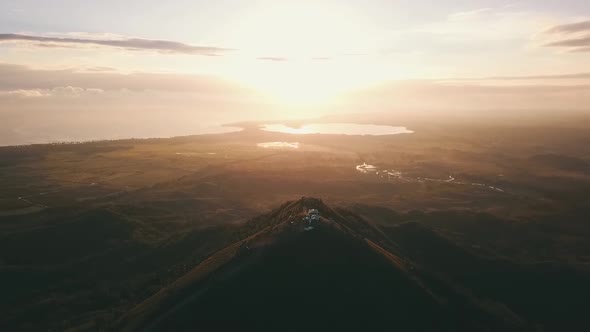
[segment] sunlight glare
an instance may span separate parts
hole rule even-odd
[[[233,76],[246,83],[268,94],[278,102],[293,107],[316,107],[330,103],[339,93],[376,81],[376,72],[358,50],[369,53],[376,48],[375,34],[371,23],[359,14],[342,5],[313,3],[287,3],[274,1],[264,2],[264,6],[243,15],[239,27],[237,43],[241,42],[240,50],[252,50],[253,57],[260,59],[253,63],[236,66]]]

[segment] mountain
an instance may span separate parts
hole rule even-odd
[[[457,284],[439,271],[439,266],[430,269],[428,262],[415,255],[415,250],[408,250],[398,244],[399,235],[406,233],[417,238],[424,236],[435,236],[434,243],[438,243],[436,234],[411,224],[398,225],[396,230],[382,228],[346,209],[333,209],[319,199],[303,198],[297,201],[285,203],[271,213],[252,219],[236,233],[236,242],[212,255],[173,283],[138,305],[117,322],[117,329],[128,331],[204,331],[236,329],[241,331],[314,330],[338,330],[347,329],[364,330],[439,331],[489,331],[532,330],[533,326],[525,319],[500,302],[476,295],[467,288]],[[303,219],[309,209],[319,209],[321,219],[311,222]],[[443,245],[442,252],[451,246]]]

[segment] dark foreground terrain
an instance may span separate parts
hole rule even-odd
[[[264,132],[251,128],[239,133],[146,140],[129,140],[0,148],[0,331],[219,330],[232,327],[238,330],[294,330],[315,329],[493,331],[586,331],[589,325],[590,271],[590,124],[584,119],[547,123],[403,123],[416,133],[390,136],[293,135]],[[319,208],[323,219],[306,232],[300,218],[309,207]],[[258,147],[262,142],[300,142],[298,149]]]
[[[303,198],[283,205],[271,213],[249,223],[250,227],[261,230],[219,251],[180,279],[137,306],[121,319],[119,328],[130,330],[167,331],[191,331],[196,325],[205,330],[227,329],[254,330],[352,329],[359,330],[400,329],[406,331],[533,331],[540,328],[574,330],[584,326],[585,301],[590,294],[589,273],[569,267],[549,264],[517,264],[499,259],[480,257],[453,245],[427,227],[411,222],[392,227],[379,227],[348,210],[333,210],[318,199]],[[301,220],[308,208],[316,208],[323,212],[322,220],[310,224]]]

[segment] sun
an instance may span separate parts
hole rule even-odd
[[[241,67],[239,71],[239,80],[245,84],[261,92],[280,105],[293,108],[316,108],[327,107],[338,102],[340,97],[350,91],[370,85],[379,80],[378,76],[373,75],[366,64],[348,61],[343,63],[339,60],[326,61],[308,60],[294,60],[276,63],[263,62]]]
[[[258,76],[251,78],[251,84],[275,97],[277,101],[294,106],[308,106],[319,105],[330,102],[331,99],[336,97],[340,93],[344,92],[351,81],[343,80],[341,76],[331,70],[332,65],[326,64],[316,64],[307,62],[299,63],[294,60],[293,63],[275,64],[266,64],[265,68],[258,71]]]
[[[378,42],[373,39],[374,34],[370,23],[359,14],[348,8],[335,2],[328,4],[304,2],[287,3],[280,1],[264,2],[250,12],[243,13],[235,26],[232,44],[237,44],[242,56],[246,54],[251,61],[243,61],[235,65],[232,74],[241,81],[266,93],[279,102],[289,106],[302,107],[317,107],[330,102],[340,94],[348,90],[373,81],[375,75],[367,59],[360,55],[361,51],[369,54]]]

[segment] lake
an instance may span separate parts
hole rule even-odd
[[[306,124],[296,128],[282,124],[276,123],[274,124],[265,124],[260,127],[261,130],[272,132],[278,132],[292,134],[327,134],[350,135],[371,135],[375,136],[379,135],[391,135],[413,133],[413,131],[409,130],[405,127],[383,125],[365,124],[341,123],[318,123]]]
[[[289,143],[291,142],[264,142],[262,143],[258,143],[257,146],[261,148],[274,149],[298,149],[301,145],[297,142]]]

